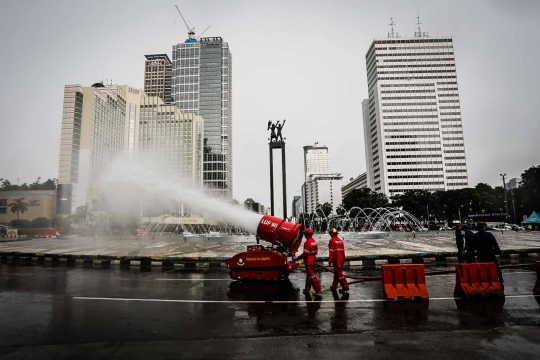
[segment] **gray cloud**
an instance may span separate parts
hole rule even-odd
[[[234,195],[240,202],[249,196],[269,206],[266,120],[287,119],[288,188],[289,202],[303,183],[302,147],[317,141],[330,147],[332,168],[350,178],[365,170],[361,101],[368,96],[364,56],[374,37],[386,37],[390,16],[395,17],[397,31],[411,37],[419,10],[423,29],[433,35],[452,35],[454,39],[470,180],[471,185],[482,182],[498,185],[501,171],[513,178],[530,166],[537,164],[540,104],[537,100],[540,87],[540,75],[536,67],[540,60],[536,26],[540,18],[540,3],[533,1],[374,2],[370,1],[309,2],[201,1],[194,2],[166,1],[7,1],[0,2],[0,44],[3,55],[0,59],[0,120],[2,139],[0,146],[0,177],[29,182],[38,177],[57,177],[63,90],[64,84],[77,83],[88,85],[101,79],[142,88],[144,54],[170,52],[173,44],[184,41],[186,31],[174,7],[176,2],[199,31],[212,24],[207,36],[221,36],[230,43],[233,56]]]

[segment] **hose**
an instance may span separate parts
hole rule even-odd
[[[343,275],[347,278],[357,280],[349,283],[349,285],[352,284],[364,282],[369,281],[377,281],[382,279],[382,276],[363,276]],[[530,264],[521,264],[499,265],[500,269],[526,268],[536,266],[536,263]],[[451,270],[445,270],[425,272],[425,276],[434,276],[438,275],[453,274],[457,270],[453,269]],[[335,269],[324,266],[316,262],[315,265],[327,271],[335,274]]]

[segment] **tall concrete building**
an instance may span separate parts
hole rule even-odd
[[[419,31],[414,38],[398,38],[394,37],[375,39],[366,53],[366,61],[369,99],[364,100],[362,104],[367,168],[367,182],[369,187],[390,196],[412,189],[420,189],[432,191],[458,189],[468,186],[468,181],[463,132],[453,41],[451,37],[428,37]]]
[[[172,96],[177,107],[184,113],[192,113],[202,116],[204,123],[204,136],[205,140],[203,177],[206,191],[215,196],[224,198],[232,199],[233,176],[232,141],[232,85],[231,81],[232,59],[228,44],[220,37],[210,37],[195,39],[191,36],[185,42],[173,46],[172,63]]]
[[[194,114],[182,114],[175,105],[166,105],[160,97],[156,96],[149,97],[140,89],[124,85],[106,85],[98,82],[90,87],[79,85],[65,85],[58,184],[57,207],[58,214],[71,214],[80,206],[88,205],[101,199],[100,183],[101,177],[113,159],[121,153],[135,153],[139,151],[151,151],[158,154],[172,169],[185,179],[189,179],[190,186],[201,186],[203,174],[203,133],[204,129],[202,118]]]
[[[110,162],[120,153],[124,151],[125,143],[126,95],[124,89],[119,87],[105,86],[101,83],[96,83],[89,87],[84,87],[80,85],[65,85],[64,96],[58,182],[58,195],[57,214],[70,214],[78,207],[99,199],[99,180]]]
[[[171,95],[171,84],[172,64],[167,54],[154,54],[152,55],[146,55],[144,79],[144,92],[149,96],[158,96],[163,100],[165,104],[169,104],[173,103]]]
[[[356,177],[357,178],[350,178],[350,181],[344,184],[341,189],[342,193],[342,198],[343,198],[352,191],[357,189],[361,189],[367,187],[367,173],[365,172]]]
[[[202,187],[203,171],[203,135],[204,127],[202,118],[192,113],[183,113],[174,105],[166,105],[160,97],[154,96],[150,97],[142,96],[140,106],[140,123],[138,131],[138,150],[157,154],[167,165],[171,169],[190,185],[194,187]]]
[[[312,213],[316,211],[317,206],[328,202],[332,204],[335,212],[336,206],[341,204],[341,187],[343,184],[343,178],[340,174],[331,172],[329,152],[328,147],[320,145],[316,143],[312,146],[304,146],[304,169],[305,181],[302,187],[302,195],[303,207],[298,206],[296,210],[298,217],[301,212]]]

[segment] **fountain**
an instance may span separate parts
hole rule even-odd
[[[340,205],[337,211],[342,214],[326,216],[321,206],[318,206],[313,214],[303,217],[300,222],[306,227],[310,227],[317,233],[324,233],[326,229],[334,227],[341,229],[341,234],[345,239],[350,238],[377,237],[376,234],[385,235],[387,232],[398,231],[404,232],[409,231],[422,231],[426,230],[415,216],[406,211],[396,208],[391,207],[371,208],[365,208],[353,207],[348,211]]]

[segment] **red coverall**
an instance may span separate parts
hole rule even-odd
[[[299,257],[304,258],[306,273],[306,279],[305,290],[310,291],[312,284],[315,292],[321,292],[321,286],[319,281],[315,274],[315,270],[316,256],[318,252],[318,245],[315,239],[311,237],[306,239],[304,246],[304,253]]]
[[[328,261],[333,267],[335,271],[334,275],[334,279],[332,284],[332,288],[336,289],[339,282],[344,290],[349,290],[349,286],[342,269],[345,261],[345,255],[344,244],[342,240],[337,236],[333,236],[329,243],[329,252]]]

